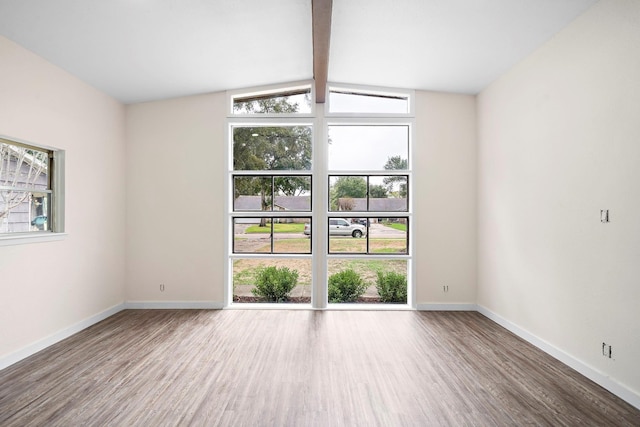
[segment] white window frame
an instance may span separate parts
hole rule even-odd
[[[329,91],[333,89],[347,90],[374,95],[375,94],[407,97],[409,111],[405,113],[329,113],[329,104],[315,104],[315,89],[312,80],[281,85],[274,85],[227,91],[228,113],[225,135],[227,163],[225,208],[226,216],[224,235],[225,242],[224,307],[258,308],[262,309],[275,308],[282,309],[309,308],[309,304],[232,304],[233,292],[232,288],[233,260],[240,258],[280,259],[285,258],[310,258],[312,265],[312,289],[311,308],[318,309],[407,310],[416,309],[414,260],[413,180],[413,147],[415,131],[415,92],[410,90],[330,83],[327,87],[327,103]],[[329,212],[328,193],[328,175],[345,174],[345,171],[328,171],[327,127],[334,124],[357,125],[405,125],[409,126],[408,169],[396,173],[408,176],[408,209],[402,212],[359,212],[357,216],[370,217],[407,217],[409,222],[408,233],[408,253],[393,256],[378,254],[329,254],[328,218],[342,216],[336,212]],[[312,145],[312,171],[263,171],[264,175],[284,174],[291,175],[312,175],[312,204],[310,212],[292,214],[292,216],[311,216],[312,231],[311,254],[273,254],[233,253],[232,221],[234,217],[263,217],[265,212],[233,212],[233,175],[257,175],[255,171],[233,171],[233,126],[248,126],[311,125],[313,130]],[[407,304],[329,304],[327,298],[328,260],[332,258],[360,258],[364,257],[377,259],[407,260],[407,283],[408,287]],[[233,101],[235,97],[269,94],[304,87],[311,86],[311,114],[238,114],[233,112]],[[375,175],[384,171],[353,171],[355,175],[370,174]],[[383,172],[394,175],[394,171]]]
[[[389,175],[397,174],[408,177],[408,204],[407,211],[397,212],[388,212],[374,211],[342,213],[329,210],[327,187],[322,195],[326,202],[323,210],[325,222],[328,217],[336,218],[343,217],[408,217],[407,237],[409,246],[407,254],[388,255],[380,254],[367,254],[329,253],[329,237],[327,229],[322,237],[326,244],[322,253],[324,258],[325,274],[327,274],[327,262],[332,259],[358,259],[369,258],[377,260],[407,260],[407,304],[386,304],[382,303],[370,304],[327,304],[330,309],[368,309],[385,310],[412,309],[416,309],[415,282],[415,269],[413,265],[414,251],[414,226],[413,208],[414,204],[413,187],[413,147],[415,131],[415,119],[409,115],[391,114],[386,115],[376,114],[335,113],[324,117],[323,125],[327,134],[329,126],[335,125],[358,126],[393,125],[408,126],[409,130],[408,153],[408,169],[395,171],[389,170],[338,170],[328,170],[328,161],[323,164],[324,169],[321,173],[319,181],[326,181],[328,186],[328,176],[344,175],[348,176],[365,175],[378,175],[382,173]],[[327,144],[321,144],[325,150],[325,156],[327,156]],[[410,100],[415,99],[411,95]]]
[[[225,222],[225,242],[224,307],[261,308],[309,308],[309,304],[301,304],[261,303],[257,304],[245,303],[233,304],[233,261],[237,259],[309,259],[314,270],[314,239],[311,240],[311,254],[294,254],[276,253],[272,254],[246,253],[233,253],[233,219],[237,217],[247,218],[278,217],[310,217],[313,225],[313,213],[316,185],[313,175],[315,164],[316,129],[315,112],[315,90],[311,80],[280,85],[272,85],[231,91],[227,91],[228,113],[225,139],[226,145],[227,173],[225,177],[225,186],[227,193],[225,200],[225,211],[227,215]],[[312,126],[312,170],[291,170],[239,171],[233,170],[233,129],[237,126]],[[267,212],[259,211],[233,211],[233,177],[244,175],[254,176],[259,175],[284,175],[291,176],[312,176],[312,187],[311,191],[312,203],[310,211],[294,212],[271,211]],[[233,103],[235,98],[273,94],[304,88],[310,88],[311,96],[311,114],[294,113],[274,114],[257,114],[233,113]],[[311,306],[315,303],[313,295]]]
[[[46,231],[41,231],[10,233],[0,233],[0,246],[5,246],[26,244],[62,240],[66,236],[65,229],[64,195],[65,181],[65,151],[52,147],[27,141],[4,135],[0,135],[0,139],[9,144],[13,144],[21,146],[31,147],[37,150],[47,151],[51,153],[50,162],[51,173],[50,171],[51,211],[50,230]]]

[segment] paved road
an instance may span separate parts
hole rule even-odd
[[[378,238],[401,239],[406,237],[406,233],[381,224],[371,224],[369,230],[371,238]],[[235,238],[252,239],[269,239],[269,233],[244,233],[244,230],[249,226],[244,224],[236,225],[235,233]],[[293,239],[295,238],[308,237],[302,233],[277,233],[277,238],[285,239],[289,238]],[[331,236],[339,239],[341,237],[350,238],[349,236]]]

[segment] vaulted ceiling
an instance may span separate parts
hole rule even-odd
[[[312,0],[293,0],[0,0],[0,35],[12,40],[124,103],[131,103],[254,86],[319,78],[335,82],[475,94],[550,38],[598,0]],[[319,75],[319,45],[316,39],[316,63],[314,71],[314,31],[327,31],[326,11],[329,7],[330,35],[325,55],[326,77]]]

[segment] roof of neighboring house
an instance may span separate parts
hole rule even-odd
[[[311,211],[310,196],[275,196],[274,204],[275,210],[302,211]],[[261,211],[261,196],[240,196],[234,200],[234,210],[255,211]]]
[[[369,198],[369,209],[367,209],[367,198],[340,198],[339,201],[341,205],[348,203],[347,200],[351,200],[353,204],[351,211],[355,211],[364,212],[368,211],[387,212],[400,212],[407,211],[407,199],[403,198]]]
[[[367,198],[342,198],[338,200],[342,203],[348,203],[347,200],[353,201],[353,205],[350,211],[361,212],[373,211],[382,212],[403,212],[407,211],[407,199],[401,198],[373,198],[369,199],[369,209],[367,209]],[[311,211],[310,196],[275,196],[274,210],[301,211]],[[234,209],[237,211],[261,211],[261,196],[250,196],[242,195],[234,200]]]

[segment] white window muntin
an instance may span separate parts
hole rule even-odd
[[[327,168],[329,162],[327,157],[322,175],[326,174],[324,181],[328,184],[328,176],[388,175],[407,176],[408,180],[407,187],[408,206],[407,211],[399,212],[397,216],[407,218],[408,222],[407,234],[408,252],[390,255],[384,254],[352,253],[329,252],[329,231],[327,227],[322,237],[325,251],[323,255],[327,263],[332,260],[345,259],[407,260],[407,307],[414,308],[416,304],[415,293],[415,278],[413,264],[414,240],[413,201],[415,197],[412,197],[413,175],[413,144],[415,132],[415,119],[412,118],[413,114],[404,115],[350,114],[333,114],[325,113],[326,120],[322,121],[327,135],[329,127],[334,125],[359,126],[393,125],[408,126],[408,150],[407,169],[401,170],[387,170],[383,169],[367,170],[331,170]],[[337,212],[329,210],[328,199],[328,185],[327,193],[322,195],[322,199],[326,202],[326,217],[336,218],[367,217],[390,217],[391,212]],[[386,304],[377,304],[375,308],[384,308]],[[321,144],[326,150],[328,139]],[[331,304],[332,308],[341,304]],[[409,99],[413,100],[413,96]]]

